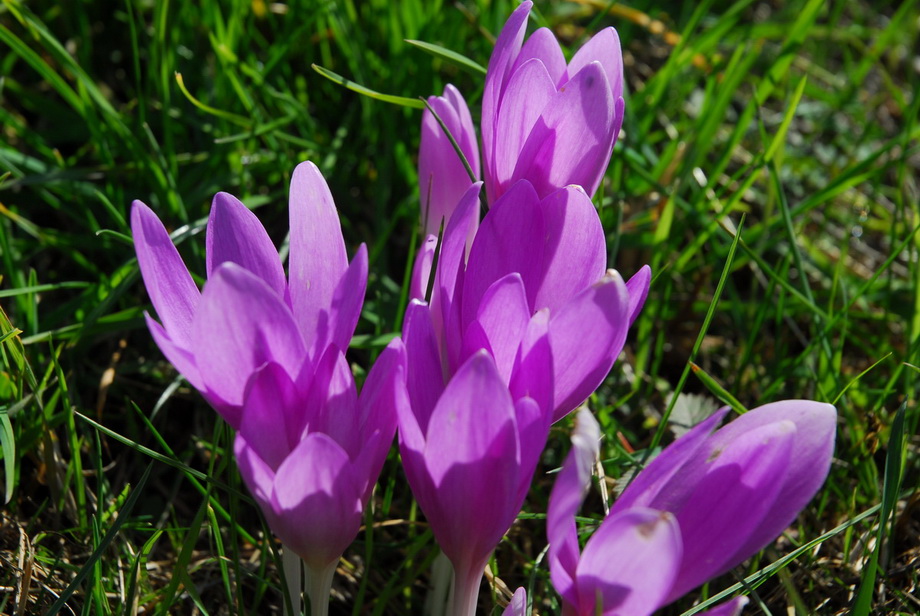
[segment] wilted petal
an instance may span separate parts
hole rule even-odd
[[[348,267],[348,262],[338,214],[333,199],[326,182],[316,165],[311,162],[303,162],[295,168],[290,185],[290,234],[289,283],[291,300],[295,317],[301,330],[328,340],[332,332],[328,311],[339,283]]]
[[[191,349],[192,324],[200,295],[198,290],[164,226],[150,208],[138,200],[132,203],[131,220],[132,233],[141,274],[152,303],[172,343],[180,348]]]
[[[282,464],[276,473],[272,501],[274,515],[267,515],[272,529],[286,546],[297,552],[309,566],[319,568],[336,561],[356,536],[362,520],[361,485],[348,456],[337,443],[325,434],[312,433],[305,437]]]
[[[608,517],[587,543],[577,567],[577,584],[579,600],[579,614],[590,614],[648,616],[663,604],[682,560],[681,533],[677,522],[670,513],[646,509],[630,509]]]
[[[195,319],[193,338],[196,360],[202,379],[206,386],[230,404],[242,405],[245,386],[253,372],[267,362],[276,362],[285,368],[290,375],[297,375],[305,358],[305,345],[288,307],[267,284],[252,273],[233,263],[225,263],[217,269],[205,289]]]
[[[235,197],[225,192],[218,192],[213,199],[208,221],[206,237],[206,267],[209,278],[219,265],[225,262],[235,263],[248,270],[266,282],[281,298],[285,297],[287,284],[279,255],[260,221],[246,206]]]
[[[621,47],[618,34],[614,28],[608,27],[596,34],[579,49],[568,64],[566,78],[571,79],[586,66],[594,61],[599,61],[610,85],[613,101],[623,96],[623,68]]]
[[[495,547],[518,513],[520,503],[516,500],[520,460],[514,407],[506,386],[502,381],[491,358],[486,353],[479,353],[468,360],[448,384],[432,415],[428,430],[425,456],[428,472],[437,491],[437,506],[435,511],[424,510],[442,550],[457,568],[461,569],[484,560]]]
[[[630,319],[629,321],[630,327],[635,320],[643,307],[647,297],[651,280],[651,268],[647,265],[645,265],[626,282],[627,289],[629,293],[629,307]]]
[[[596,191],[610,158],[614,131],[615,101],[612,97],[609,84],[600,64],[594,61],[583,69],[560,90],[547,105],[544,112],[534,126],[520,154],[511,181],[526,179],[532,183],[538,195],[544,197],[557,189],[570,184],[581,185],[591,196]]]
[[[590,199],[580,187],[568,186],[551,194],[542,201],[541,206],[546,230],[543,259],[544,263],[542,279],[536,292],[533,309],[549,308],[553,315],[575,295],[597,281],[604,275],[606,262],[606,240],[598,214]]]
[[[555,589],[572,605],[578,605],[578,596],[575,583],[580,552],[575,517],[589,489],[594,466],[599,454],[600,428],[590,411],[583,409],[578,415],[572,438],[572,447],[553,487],[547,511],[547,537],[549,541],[549,563],[552,583]]]
[[[554,421],[560,419],[584,401],[606,377],[625,342],[628,326],[629,297],[625,284],[617,272],[611,271],[598,282],[576,296],[551,318],[549,326],[550,343],[552,347],[555,376],[554,407]]]

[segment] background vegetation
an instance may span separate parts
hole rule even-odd
[[[0,7],[0,307],[0,439],[5,507],[0,510],[0,613],[105,614],[281,614],[276,548],[239,479],[228,447],[232,433],[163,359],[142,323],[150,304],[138,275],[127,220],[131,199],[143,199],[166,221],[193,273],[204,274],[203,224],[214,192],[227,190],[255,209],[280,247],[286,238],[288,180],[297,161],[314,160],[329,179],[351,250],[366,241],[372,258],[368,300],[350,357],[359,373],[399,324],[418,219],[415,172],[420,112],[355,94],[310,70],[313,62],[380,92],[413,98],[437,93],[450,81],[465,93],[477,118],[483,74],[424,52],[405,39],[433,42],[486,65],[495,35],[515,4],[509,0],[400,0],[170,2],[166,0],[1,2]],[[597,202],[608,235],[610,262],[627,275],[649,262],[657,275],[625,353],[590,404],[603,422],[608,483],[629,470],[647,449],[673,438],[666,415],[680,423],[720,399],[749,407],[783,398],[811,398],[836,403],[840,416],[836,459],[826,486],[789,532],[759,557],[664,612],[674,615],[747,577],[751,614],[914,614],[920,612],[920,524],[917,355],[920,342],[920,139],[919,4],[808,0],[681,3],[537,0],[537,18],[572,49],[600,27],[615,25],[623,41],[628,95],[625,127]],[[346,554],[336,578],[332,610],[336,614],[420,614],[436,548],[413,502],[394,452],[384,470],[367,530]],[[545,503],[571,427],[564,421],[554,432],[524,512],[496,554],[493,586],[484,585],[481,611],[498,614],[505,587],[529,586],[540,614],[558,613],[543,556]],[[603,504],[595,495],[583,512],[599,520]]]

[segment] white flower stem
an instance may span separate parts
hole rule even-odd
[[[328,616],[329,606],[329,598],[332,586],[333,579],[338,561],[333,561],[332,563],[320,568],[314,568],[304,563],[304,569],[306,580],[306,590],[309,598],[311,609],[311,616]]]
[[[454,574],[454,581],[449,602],[448,616],[474,616],[478,601],[479,591],[483,575],[485,563],[481,563],[476,566],[470,567],[455,567]]]
[[[282,563],[286,583],[294,616],[301,616],[302,612],[302,594],[303,588],[301,572],[301,568],[302,560],[298,555],[287,547],[283,547],[282,552]]]

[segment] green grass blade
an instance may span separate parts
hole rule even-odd
[[[442,58],[462,68],[466,69],[475,74],[486,75],[486,68],[469,58],[459,53],[435,44],[417,40],[406,39],[405,42],[418,48],[436,57]]]
[[[422,100],[380,93],[350,80],[328,69],[322,67],[316,64],[312,64],[312,68],[318,73],[333,82],[362,95],[373,99],[401,106],[419,109],[425,108],[425,104]]]

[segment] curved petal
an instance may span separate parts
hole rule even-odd
[[[576,296],[551,318],[549,326],[550,342],[553,354],[554,378],[554,421],[559,420],[584,401],[605,378],[624,345],[628,328],[629,297],[625,284],[619,274],[611,270],[598,282]]]
[[[539,199],[528,182],[518,182],[491,209],[482,221],[469,256],[463,288],[462,322],[464,326],[475,319],[482,298],[488,288],[497,280],[510,273],[519,273],[524,283],[531,307],[542,272],[543,249],[545,229]]]
[[[629,307],[630,317],[629,324],[632,325],[640,312],[647,298],[651,280],[651,268],[647,265],[643,265],[626,283],[627,289],[629,293]]]
[[[743,608],[749,601],[747,597],[739,596],[710,610],[703,612],[701,612],[699,616],[740,616]]]
[[[480,159],[475,127],[467,103],[458,89],[451,84],[446,84],[443,96],[453,107],[457,112],[459,124],[458,137],[455,135],[462,150],[466,155],[475,176],[480,178]]]
[[[307,565],[319,569],[337,560],[356,536],[362,519],[361,486],[347,454],[327,435],[314,433],[304,438],[282,464],[276,473],[272,497],[273,515],[267,515],[271,527],[285,545],[300,555]]]
[[[577,584],[580,614],[647,616],[663,604],[682,560],[681,530],[673,516],[666,512],[637,508],[624,511],[608,517],[586,545],[577,567]]]
[[[523,587],[519,587],[514,593],[511,599],[502,614],[502,616],[528,616],[527,607],[527,600],[526,591]]]
[[[179,348],[191,349],[192,324],[199,300],[199,291],[163,225],[150,208],[136,199],[132,204],[131,225],[139,267],[151,301],[172,343]]]
[[[560,472],[557,477],[550,496],[546,519],[549,544],[549,564],[552,584],[564,599],[571,605],[578,605],[579,601],[575,582],[580,554],[575,517],[590,487],[594,464],[599,454],[600,428],[590,411],[583,409],[578,414],[572,438],[572,447]]]
[[[481,126],[485,167],[486,190],[489,203],[494,202],[494,170],[491,166],[495,160],[493,146],[498,113],[507,80],[516,59],[520,53],[526,29],[527,21],[532,5],[532,1],[526,0],[510,16],[499,35],[488,65],[483,93],[482,106]]]
[[[271,512],[271,497],[273,489],[275,474],[274,470],[268,466],[248,443],[242,434],[237,433],[234,443],[234,453],[242,479],[264,512]]]
[[[194,354],[190,351],[175,344],[162,326],[145,312],[145,320],[154,340],[166,358],[191,385],[201,391],[207,390],[195,362]]]
[[[515,412],[519,435],[520,461],[520,472],[518,480],[517,500],[519,508],[524,501],[528,492],[541,455],[545,448],[551,423],[549,413],[542,409],[536,401],[528,397],[524,397],[515,401]]]
[[[357,391],[351,369],[342,352],[334,345],[330,345],[317,363],[313,383],[307,395],[301,415],[302,419],[300,426],[292,426],[295,430],[300,427],[304,436],[309,432],[320,432],[328,435],[353,459],[357,457],[362,445],[359,432],[357,401]]]
[[[549,420],[552,420],[554,404],[554,373],[552,349],[549,338],[549,311],[544,309],[537,312],[529,321],[520,342],[510,380],[509,388],[515,400],[525,397],[532,398],[540,407]]]
[[[331,338],[327,341],[323,341],[321,336],[317,336],[310,356],[315,357],[330,343],[335,345],[344,350],[348,348],[354,333],[363,306],[366,288],[368,271],[368,258],[366,245],[362,243],[359,247],[351,263],[336,286],[331,303],[328,308],[331,327]]]
[[[276,363],[270,362],[254,373],[246,387],[239,433],[245,438],[246,442],[269,468],[276,470],[300,440],[301,433],[295,429],[299,419],[297,415],[304,406],[303,396],[297,390],[293,382],[284,369]]]
[[[496,119],[496,130],[494,147],[493,178],[496,189],[491,196],[494,203],[510,186],[517,160],[531,131],[547,105],[556,94],[555,81],[539,59],[530,59],[512,73]]]
[[[523,281],[518,273],[511,273],[499,279],[487,289],[481,300],[475,322],[480,327],[488,342],[488,346],[501,376],[504,382],[509,382],[517,353],[525,330],[531,317]]]
[[[305,345],[288,307],[267,284],[252,273],[233,263],[225,263],[218,268],[206,286],[195,320],[193,335],[196,362],[203,381],[208,388],[230,404],[242,405],[245,386],[253,372],[267,362],[276,362],[285,368],[289,375],[297,375],[305,358]]]
[[[520,154],[511,181],[526,179],[530,181],[541,198],[562,187],[571,184],[581,185],[591,196],[596,191],[610,158],[614,135],[615,105],[607,79],[600,64],[592,61],[560,90],[547,105],[544,112],[534,126]]]
[[[218,192],[213,199],[206,232],[206,267],[209,278],[218,266],[225,262],[233,262],[250,271],[267,283],[280,297],[285,298],[287,283],[278,253],[258,218],[241,202],[234,196],[224,192]]]
[[[546,71],[550,78],[555,90],[567,80],[565,76],[566,70],[566,62],[560,46],[554,35],[550,29],[545,27],[536,29],[527,39],[520,51],[511,70],[512,80],[523,64],[534,58],[544,65]],[[507,99],[502,98],[502,107]]]
[[[536,292],[533,307],[537,309],[549,308],[552,315],[575,295],[600,279],[604,275],[606,264],[606,240],[601,223],[594,205],[580,186],[567,186],[549,195],[540,203],[546,232],[544,245],[542,278]]]
[[[407,368],[407,388],[415,419],[422,433],[427,433],[430,416],[444,389],[444,378],[442,374],[442,366],[429,308],[426,304],[413,299],[407,309],[404,324],[404,336],[406,348]]]
[[[608,27],[596,34],[583,45],[572,58],[568,65],[566,73],[566,79],[571,79],[586,66],[593,61],[599,61],[610,85],[613,101],[623,96],[623,62],[620,42],[618,34],[614,28]]]
[[[432,415],[428,430],[425,454],[427,468],[437,492],[435,511],[424,510],[438,543],[451,561],[460,570],[484,560],[495,547],[514,520],[522,504],[517,499],[520,458],[515,412],[507,386],[503,383],[491,358],[483,351],[469,359],[448,384]]]
[[[328,341],[332,331],[328,311],[339,283],[348,268],[348,262],[337,210],[327,184],[319,170],[312,162],[303,162],[296,167],[291,180],[289,213],[290,223],[289,288],[294,315],[301,330]]]
[[[413,267],[412,277],[410,282],[409,297],[410,300],[425,300],[435,251],[437,246],[437,237],[433,235],[429,235],[424,241],[422,246],[417,255]]]

